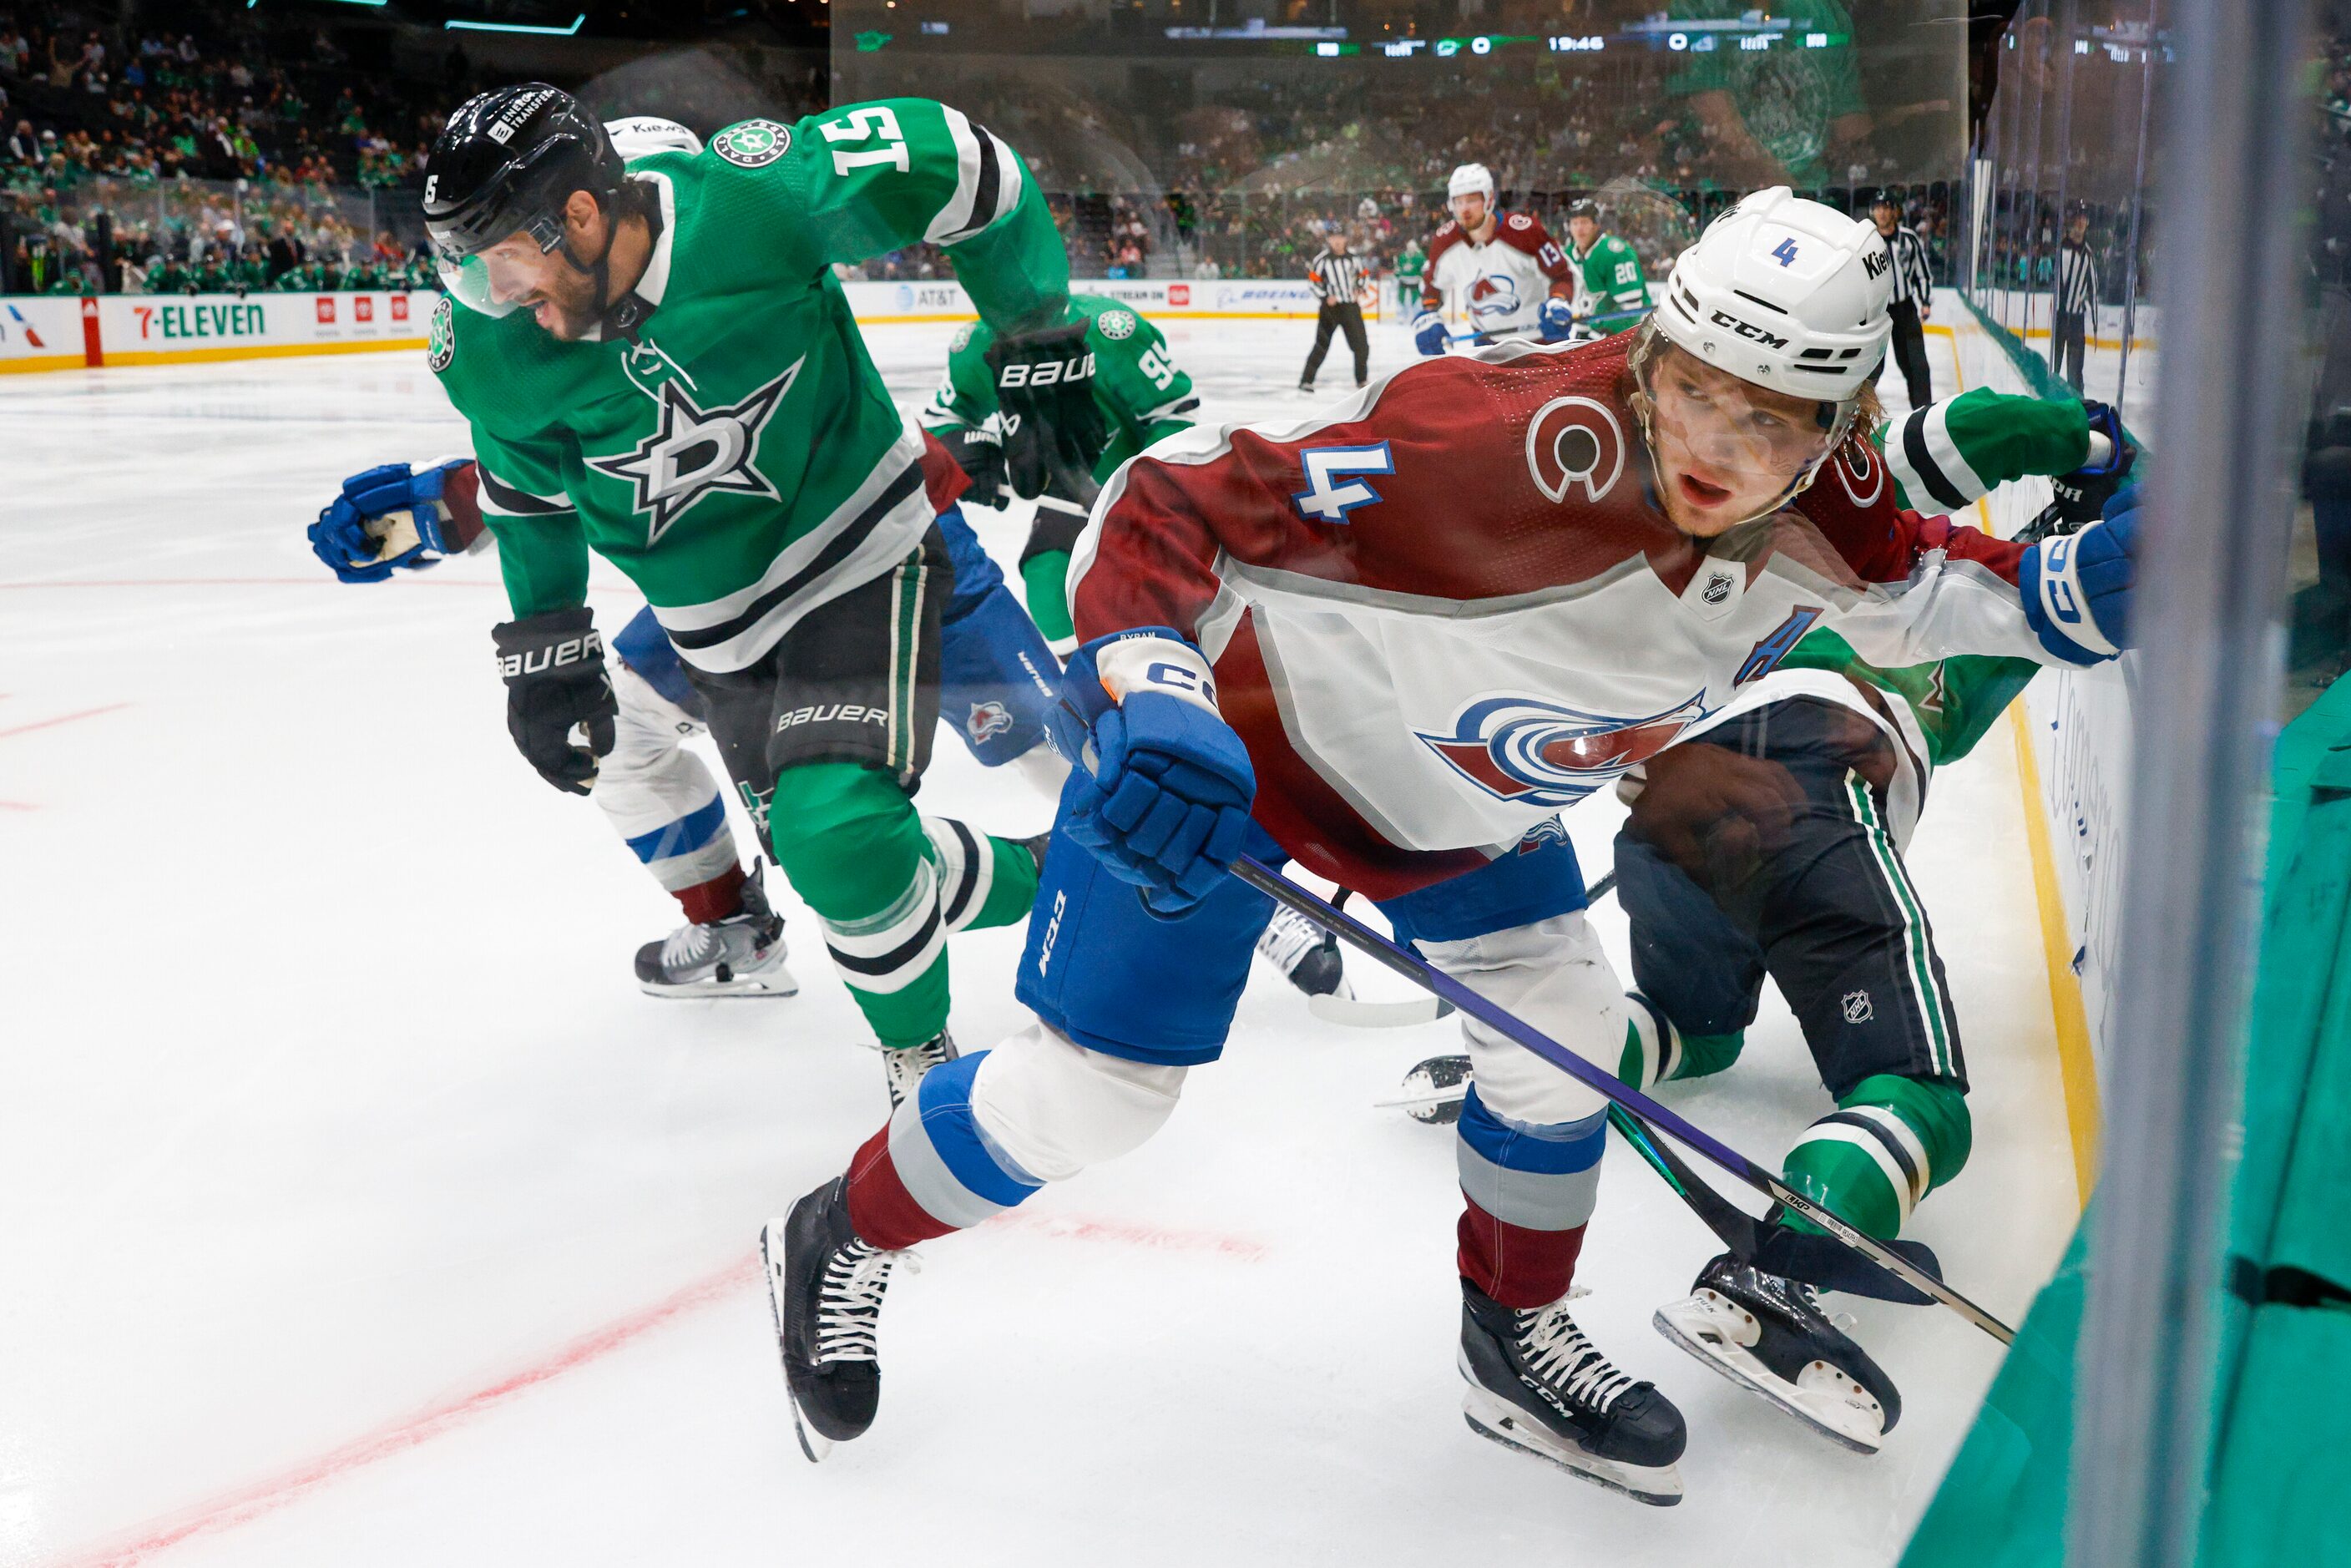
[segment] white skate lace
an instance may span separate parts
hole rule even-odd
[[[1310,952],[1321,946],[1324,936],[1319,926],[1286,906],[1277,906],[1271,920],[1258,940],[1258,950],[1286,975]]]
[[[1518,1312],[1517,1336],[1525,1368],[1567,1397],[1600,1413],[1605,1413],[1620,1396],[1633,1386],[1635,1380],[1614,1367],[1587,1339],[1564,1310],[1564,1300],[1543,1307]]]
[[[919,1271],[919,1262],[910,1252],[883,1250],[854,1239],[831,1254],[819,1289],[815,1362],[878,1361],[876,1333],[880,1308],[893,1269],[903,1263],[910,1272]]]
[[[701,962],[705,953],[716,943],[711,928],[703,925],[688,924],[671,933],[664,940],[661,954],[661,965],[665,971],[675,972],[691,968]]]

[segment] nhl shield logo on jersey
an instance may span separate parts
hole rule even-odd
[[[1552,400],[1539,409],[1530,423],[1526,443],[1526,459],[1537,487],[1551,502],[1563,502],[1573,488],[1594,504],[1605,497],[1621,476],[1625,465],[1626,441],[1615,414],[1605,404],[1589,397],[1572,395]]]
[[[444,294],[436,305],[428,328],[428,366],[435,374],[445,370],[453,361],[455,348],[454,301],[451,296]]]
[[[646,549],[657,543],[679,516],[708,494],[731,492],[780,498],[772,483],[757,465],[761,434],[804,364],[804,358],[734,405],[700,408],[680,377],[661,382],[656,399],[660,411],[655,429],[627,453],[586,459],[590,469],[634,485],[634,510],[650,515]]]
[[[991,700],[971,705],[966,722],[967,732],[972,744],[976,746],[1012,730],[1015,720],[1003,702]]]
[[[1635,717],[1596,715],[1527,697],[1508,696],[1481,699],[1462,710],[1450,736],[1417,732],[1418,737],[1461,776],[1493,796],[1513,803],[1549,807],[1571,804],[1657,754],[1706,713],[1702,693],[1661,713]]]
[[[773,162],[787,152],[790,144],[789,128],[766,119],[752,119],[723,130],[709,145],[724,160],[745,168],[758,168]]]

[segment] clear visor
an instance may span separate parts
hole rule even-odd
[[[1640,377],[1648,399],[1652,443],[1668,484],[1685,486],[1693,503],[1727,506],[1735,499],[1763,508],[1829,455],[1849,423],[1849,409],[1775,392],[1735,377],[1661,340]]]
[[[503,317],[518,307],[523,290],[511,287],[506,298],[500,298],[491,262],[485,254],[456,258],[436,251],[435,267],[444,289],[468,308],[488,317]]]

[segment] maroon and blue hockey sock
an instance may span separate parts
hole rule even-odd
[[[860,1237],[879,1249],[898,1249],[979,1223],[1025,1200],[1043,1185],[989,1147],[975,1122],[969,1096],[975,1075],[989,1053],[982,1051],[946,1063],[925,1074],[919,1089],[853,1156],[849,1172],[848,1204],[852,1224]]]
[[[1458,1161],[1466,1209],[1458,1228],[1459,1273],[1494,1301],[1513,1308],[1536,1308],[1566,1295],[1595,1199],[1600,1160],[1605,1145],[1605,1112],[1568,1124],[1537,1124],[1504,1120],[1483,1105],[1473,1084],[1458,1124]]]

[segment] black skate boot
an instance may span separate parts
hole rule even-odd
[[[943,1030],[937,1037],[918,1046],[901,1049],[882,1048],[890,1102],[893,1111],[916,1092],[922,1079],[932,1069],[958,1058],[959,1052],[948,1031]]]
[[[810,1461],[822,1461],[835,1443],[861,1437],[872,1424],[878,1404],[880,1376],[875,1337],[879,1311],[893,1267],[913,1262],[912,1254],[877,1249],[855,1236],[848,1216],[845,1176],[802,1197],[785,1218],[768,1222],[760,1241],[799,1443]]]
[[[1433,1124],[1453,1124],[1458,1122],[1472,1076],[1470,1059],[1465,1053],[1432,1057],[1416,1063],[1403,1079],[1403,1095],[1382,1104],[1403,1108],[1413,1119]]]
[[[1698,1276],[1690,1297],[1657,1310],[1653,1321],[1661,1334],[1740,1385],[1758,1393],[1828,1437],[1859,1453],[1876,1453],[1900,1416],[1899,1391],[1866,1353],[1823,1313],[1812,1286],[1760,1270],[1726,1253],[1711,1260]]]
[[[1258,939],[1257,950],[1283,973],[1292,985],[1308,996],[1349,995],[1343,973],[1343,960],[1336,936],[1286,906],[1276,905],[1271,919]]]
[[[1683,1495],[1676,1463],[1686,1447],[1686,1428],[1678,1410],[1649,1383],[1631,1380],[1594,1348],[1570,1317],[1563,1301],[1525,1311],[1501,1306],[1465,1280],[1459,1367],[1469,1385],[1463,1409],[1470,1428],[1494,1441],[1558,1465],[1570,1472],[1655,1506],[1676,1505]]]

